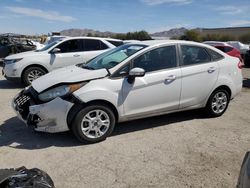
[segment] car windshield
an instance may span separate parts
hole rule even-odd
[[[55,45],[59,42],[61,41],[59,40],[54,42],[53,42],[47,45],[41,49],[40,50],[36,50],[36,52],[40,52],[45,51],[49,49]]]
[[[123,61],[137,52],[141,50],[146,47],[148,47],[146,45],[134,44],[129,44],[127,45],[123,45],[119,47],[113,49],[107,52],[102,54],[91,60],[85,64],[82,64],[81,67],[84,68],[92,70],[103,69],[103,68],[110,69],[121,63]]]

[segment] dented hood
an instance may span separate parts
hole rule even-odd
[[[75,66],[70,66],[53,71],[37,79],[32,82],[32,87],[39,93],[55,85],[62,83],[72,83],[90,80],[95,79],[102,78],[108,75],[108,71],[106,69],[92,70],[85,69],[74,65]]]

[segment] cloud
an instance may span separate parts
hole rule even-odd
[[[183,5],[189,4],[193,2],[193,0],[141,0],[142,2],[147,4],[148,5],[153,5],[168,4]]]
[[[234,20],[230,22],[230,26],[245,26],[250,25],[250,20]]]
[[[54,11],[45,11],[40,9],[36,9],[24,7],[12,6],[7,6],[6,9],[14,13],[15,13],[27,16],[40,18],[52,21],[73,22],[71,21],[77,20],[74,17],[61,15],[58,12]]]
[[[223,7],[218,7],[214,9],[222,14],[231,15],[233,15],[240,14],[246,12],[246,11],[248,8],[248,7],[232,6],[221,6]]]

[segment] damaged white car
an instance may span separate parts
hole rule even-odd
[[[103,140],[112,133],[116,123],[136,119],[174,112],[199,108],[205,108],[209,115],[216,117],[222,115],[226,110],[230,101],[241,91],[242,83],[241,65],[238,59],[227,55],[216,49],[207,45],[192,42],[178,41],[148,41],[124,45],[111,50],[91,60],[86,64],[82,64],[68,67],[56,70],[32,82],[32,85],[19,93],[14,99],[12,105],[20,118],[37,131],[49,132],[52,133],[71,130],[77,138],[81,141],[93,143]]]

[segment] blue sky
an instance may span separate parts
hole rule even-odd
[[[144,29],[151,33],[153,32],[166,30],[177,27],[185,27],[189,28],[204,27],[208,28],[217,27],[244,26],[250,26],[250,0],[161,0],[0,0],[0,33],[9,32],[28,34],[40,34],[72,28],[88,28],[103,31],[124,32],[140,30]]]

